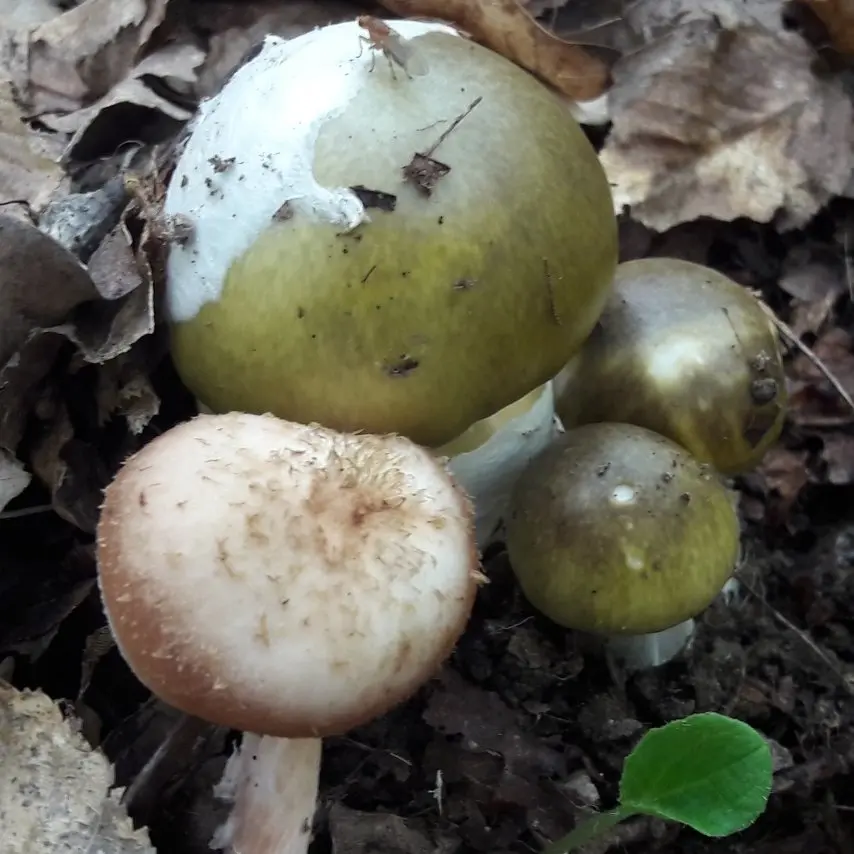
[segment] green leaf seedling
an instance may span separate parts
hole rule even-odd
[[[616,808],[585,820],[567,835],[546,847],[543,854],[564,854],[577,850],[629,817],[642,814],[679,822],[708,837],[722,837],[741,831],[753,823],[765,809],[772,784],[772,760],[769,747],[763,736],[746,723],[715,713],[700,713],[649,731],[626,759],[620,783],[620,803]]]

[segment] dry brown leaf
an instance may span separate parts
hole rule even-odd
[[[130,116],[129,107],[137,108],[140,113],[157,112],[178,123],[186,122],[193,114],[191,110],[170,100],[149,85],[149,81],[158,81],[161,87],[165,84],[181,90],[194,89],[196,84],[196,69],[201,65],[206,53],[193,44],[171,44],[145,57],[128,75],[94,103],[66,115],[42,118],[45,124],[54,130],[74,134],[66,150],[66,157],[83,160],[110,154],[131,135],[134,121]]]
[[[824,368],[832,373],[849,393],[854,395],[854,340],[850,334],[840,327],[835,327],[824,333],[812,347],[813,352]],[[824,386],[828,385],[824,371],[811,359],[805,354],[799,353],[790,365],[789,374],[795,380]]]
[[[61,142],[30,130],[23,121],[20,110],[13,100],[10,82],[0,78],[0,202],[22,201],[32,210],[39,212],[48,201],[66,182],[63,172],[58,163],[62,149]]]
[[[811,349],[812,356],[805,352],[799,352],[790,363],[787,371],[790,381],[788,416],[792,423],[801,426],[835,426],[854,422],[854,413],[827,375],[831,375],[836,383],[850,396],[854,395],[854,342],[849,334],[840,327],[832,327],[822,334]]]
[[[12,0],[0,0],[0,21],[5,28],[17,28],[34,27],[52,19],[61,13],[61,9],[51,0]]]
[[[807,451],[792,451],[778,445],[771,448],[763,459],[759,472],[764,480],[767,489],[774,494],[776,511],[782,516],[786,515],[798,497],[802,489],[808,484],[810,479],[807,467]]]
[[[102,364],[129,351],[133,344],[154,330],[154,308],[152,287],[145,283],[122,298],[112,301],[103,301],[86,306],[87,311],[78,312],[72,322],[52,327],[48,331],[60,334],[76,344],[83,358],[91,364]]]
[[[510,59],[551,85],[564,95],[575,100],[586,101],[600,96],[607,88],[609,75],[606,65],[582,47],[559,38],[540,25],[514,0],[381,0],[383,6],[404,17],[440,18],[459,26],[475,40]]]
[[[60,336],[46,334],[41,328],[32,332],[23,346],[4,364],[0,363],[0,446],[10,451],[16,450],[23,435],[29,414],[35,406],[50,407],[50,399],[45,393],[44,380],[54,362],[63,342]]]
[[[829,37],[835,49],[844,54],[854,54],[854,0],[799,0],[805,5],[809,6],[825,25]]]
[[[154,330],[153,292],[149,274],[135,269],[135,259],[124,224],[118,225],[89,261],[99,285],[71,253],[30,223],[0,213],[0,447],[12,453],[16,451],[30,414],[37,407],[39,418],[57,432],[61,411],[54,402],[52,381],[45,380],[63,343],[69,339],[78,347],[79,359],[100,365],[130,350],[134,343]],[[129,419],[145,419],[131,400]],[[58,445],[57,453],[67,454],[68,436]],[[142,410],[154,404],[140,400]]]
[[[33,444],[30,454],[30,461],[34,475],[49,489],[53,511],[59,516],[80,530],[94,535],[103,496],[103,488],[110,479],[104,459],[104,448],[98,446],[96,441],[85,441],[77,437],[65,403],[59,403],[58,412],[49,423],[42,426],[41,434]]]
[[[38,114],[71,112],[102,96],[120,81],[135,64],[154,31],[164,20],[169,0],[84,0],[80,5],[31,29],[22,28],[7,34],[6,61],[20,101],[32,112]]]
[[[845,277],[845,266],[837,251],[826,251],[824,246],[805,243],[792,248],[785,259],[778,283],[779,288],[793,298],[790,305],[789,325],[797,338],[801,340],[806,333],[816,334],[830,320],[835,306],[843,294],[849,293]]]
[[[774,31],[784,30],[783,9],[785,0],[623,0],[623,22],[635,35],[644,44],[665,35],[676,26],[696,21],[715,19],[730,27],[740,24],[757,24]]]
[[[790,326],[796,337],[801,338],[806,334],[815,334],[827,323],[832,314],[834,306],[839,299],[839,295],[828,291],[821,297],[809,302],[793,301],[791,312],[791,319]]]
[[[701,20],[680,26],[617,64],[610,99],[613,128],[600,157],[613,188],[617,211],[629,206],[633,218],[658,231],[705,216],[728,222],[742,216],[765,223],[777,215],[781,228],[797,227],[807,222],[827,200],[844,191],[854,163],[854,110],[839,81],[819,78],[813,73],[814,52],[798,35],[740,23],[730,29],[715,20]]]
[[[160,410],[160,399],[142,367],[125,360],[125,356],[104,364],[98,375],[97,399],[99,423],[103,424],[110,418],[117,414],[121,415],[126,421],[129,431],[134,435],[140,435]]]
[[[129,208],[125,208],[121,218],[89,258],[88,271],[100,299],[83,306],[64,323],[51,327],[48,331],[61,334],[76,344],[84,361],[95,364],[103,364],[128,352],[136,342],[154,331],[154,299],[151,273],[141,254],[135,251],[132,238],[125,221]]]
[[[3,817],[3,854],[80,854],[86,852],[105,854],[155,854],[145,830],[135,830],[120,802],[121,790],[112,789],[114,771],[104,756],[92,749],[64,718],[56,704],[42,692],[20,692],[8,685],[0,684],[0,803],[0,813]]]
[[[35,328],[51,326],[64,320],[74,308],[86,301],[97,298],[98,293],[87,271],[73,255],[30,223],[0,212],[0,366],[9,361]]]

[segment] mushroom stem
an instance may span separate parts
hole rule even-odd
[[[688,619],[674,626],[659,632],[637,635],[611,636],[606,643],[606,652],[626,670],[632,671],[660,666],[671,660],[687,647],[694,635],[695,623],[694,619]]]
[[[317,796],[322,742],[319,738],[291,739],[244,733],[242,744],[228,760],[223,777],[215,790],[216,797],[233,802],[233,808],[225,824],[219,828],[210,844],[212,849],[225,849],[232,854],[305,854],[311,839],[311,831]]]
[[[496,538],[509,506],[512,491],[519,476],[529,463],[557,437],[559,429],[555,414],[555,398],[552,382],[548,382],[488,418],[477,422],[457,438],[434,451],[439,455],[449,457],[448,465],[457,482],[471,497],[475,508],[477,545],[482,550]]]

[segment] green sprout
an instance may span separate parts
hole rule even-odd
[[[570,833],[545,848],[542,854],[565,854],[578,849],[629,817],[642,814],[679,822],[708,837],[724,837],[742,830],[752,824],[765,809],[771,788],[773,774],[771,752],[764,737],[746,723],[715,713],[703,713],[689,716],[648,732],[626,759],[621,778],[619,805],[612,810],[585,819]]]

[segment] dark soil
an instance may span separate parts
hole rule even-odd
[[[313,852],[411,854],[466,852],[538,852],[545,842],[568,830],[583,812],[615,804],[620,766],[644,730],[698,711],[716,710],[749,722],[772,741],[777,775],[768,810],[750,830],[725,840],[709,840],[678,826],[638,818],[623,825],[596,850],[708,854],[841,854],[854,851],[854,438],[854,416],[813,362],[794,349],[789,359],[793,409],[783,438],[758,472],[739,481],[745,530],[740,592],[728,602],[718,601],[702,616],[694,646],[683,658],[655,670],[627,675],[610,666],[599,649],[532,612],[515,586],[501,546],[484,558],[491,583],[482,588],[471,624],[447,667],[416,698],[370,726],[326,742]],[[210,792],[237,737],[178,716],[149,697],[99,631],[105,625],[96,590],[91,534],[52,512],[0,521],[5,552],[0,601],[0,660],[14,661],[14,685],[41,688],[81,718],[84,734],[114,761],[134,819],[150,825],[154,845],[168,854],[202,853],[221,816]],[[654,238],[636,225],[623,223],[623,256],[674,255],[711,264],[764,294],[768,302],[810,343],[843,385],[854,391],[849,331],[854,317],[846,280],[849,208],[839,205],[821,216],[806,231],[784,235],[749,223],[695,223]],[[96,505],[98,489],[125,453],[193,412],[189,398],[155,348],[153,382],[163,401],[162,410],[141,436],[133,439],[117,424],[96,425],[85,375],[67,388],[78,439],[67,457],[66,495],[73,506]],[[8,509],[49,501],[34,485]],[[154,767],[145,764],[170,732],[172,746]]]

